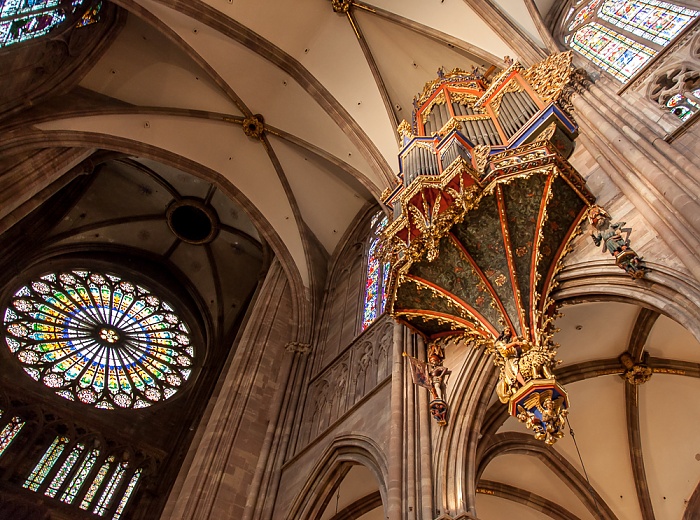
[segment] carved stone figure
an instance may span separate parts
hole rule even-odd
[[[634,278],[642,278],[648,269],[643,264],[642,260],[630,246],[628,241],[622,237],[620,231],[625,224],[624,221],[613,223],[609,214],[600,206],[594,205],[588,210],[588,219],[594,229],[589,232],[595,245],[604,247],[603,251],[607,250],[616,260],[616,264]]]

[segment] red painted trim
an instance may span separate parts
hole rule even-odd
[[[482,280],[485,285],[489,290],[494,300],[496,301],[503,316],[512,330],[514,328],[509,316],[506,311],[501,301],[490,282],[483,272],[476,263],[461,243],[454,234],[450,232],[449,236],[456,246],[469,262],[477,274]],[[494,329],[497,336],[500,333]]]
[[[534,299],[536,291],[536,287],[535,285],[536,279],[537,259],[539,247],[533,247],[531,254],[530,292],[530,318],[533,328],[537,325],[535,315],[536,307],[535,309]],[[541,200],[539,212],[536,225],[533,245],[538,244],[538,238],[544,222],[543,222],[547,199],[553,181],[553,177],[550,172],[546,182]]]
[[[438,292],[454,300],[473,315],[484,327],[498,335],[498,331],[475,309],[470,305],[457,296],[430,282],[414,275],[407,274],[404,275],[407,279],[414,280],[429,286]],[[462,319],[455,316],[458,321],[462,322]],[[414,311],[415,312],[425,314],[419,310]],[[425,311],[429,313],[433,311]],[[438,314],[442,315],[442,313],[434,313]]]
[[[542,295],[546,295],[552,282],[554,270],[561,259],[562,253],[570,238],[585,215],[588,209],[588,205],[585,204],[573,222],[565,236],[554,257],[554,260],[547,274],[547,277],[543,286]],[[541,297],[539,307],[542,312],[546,309],[543,308],[545,298]]]
[[[519,293],[519,287],[513,259],[506,216],[506,210],[501,186],[497,185],[494,190],[496,197],[499,213],[499,218],[501,225],[506,255],[509,267],[512,288],[518,311],[519,319],[522,331],[526,330],[525,318],[521,299]]]

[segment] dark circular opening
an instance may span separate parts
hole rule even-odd
[[[170,216],[170,224],[174,233],[184,240],[192,242],[202,242],[211,236],[213,229],[213,223],[209,215],[202,209],[196,206],[190,205],[183,205],[174,209]]]

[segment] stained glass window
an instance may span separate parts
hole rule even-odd
[[[98,3],[86,11],[78,22],[77,21],[76,27],[83,27],[98,22],[100,19],[100,12],[102,8],[102,2],[98,2]]]
[[[700,110],[700,89],[694,89],[689,95],[677,94],[668,99],[666,106],[670,111],[670,112],[678,117],[683,121],[687,121],[693,114]]]
[[[362,330],[366,329],[384,310],[386,300],[385,289],[388,280],[389,264],[381,262],[378,249],[380,240],[380,235],[388,223],[388,218],[382,213],[378,213],[373,218],[370,225],[372,232],[369,243],[367,262],[365,294],[363,314]]]
[[[617,33],[597,23],[592,23],[585,26],[574,33],[571,43],[571,47],[621,80],[629,79],[655,54],[654,50]]]
[[[141,469],[138,469],[133,475],[128,484],[124,494],[118,505],[112,518],[112,520],[119,520],[120,517],[129,499],[137,485],[141,475]]]
[[[83,460],[61,497],[62,501],[68,504],[71,504],[80,490],[96,461],[99,455],[99,451],[96,449],[92,449]]]
[[[62,397],[104,409],[127,408],[142,408],[171,397],[190,376],[194,355],[189,328],[171,306],[146,288],[115,275],[76,269],[38,277],[16,291],[4,313],[7,346],[31,377],[49,387]]]
[[[88,509],[97,492],[101,486],[111,467],[114,462],[115,458],[111,456],[103,463],[80,504],[80,508],[84,510]]]
[[[59,470],[55,475],[45,492],[46,495],[50,497],[55,497],[61,487],[86,447],[82,444],[76,444],[67,456]]]
[[[33,491],[37,491],[50,472],[54,465],[60,457],[68,442],[68,438],[58,436],[54,440],[23,485],[23,487],[27,488]]]
[[[112,502],[114,494],[122,480],[126,471],[127,463],[123,461],[123,463],[118,464],[107,483],[100,498],[93,511],[94,513],[102,517]]]
[[[0,432],[0,457],[2,455],[14,439],[25,424],[19,417],[13,417],[7,425]]]
[[[77,12],[81,7],[84,0],[0,0],[0,48],[13,44],[25,41],[45,35]]]
[[[630,32],[645,39],[664,46],[672,39],[699,14],[698,11],[657,0],[633,1],[622,2],[614,0],[607,0],[602,5],[599,14],[601,19],[609,22],[619,28]]]
[[[628,80],[699,15],[700,11],[658,0],[592,0],[575,5],[564,21],[565,33],[564,39],[567,45],[587,58],[623,82]]]

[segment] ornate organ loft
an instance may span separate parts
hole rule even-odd
[[[551,341],[556,311],[550,296],[562,258],[567,254],[570,239],[575,235],[595,200],[580,176],[567,161],[578,128],[566,110],[566,97],[574,87],[570,52],[553,56],[527,70],[515,63],[489,83],[482,74],[456,69],[448,73],[441,71],[416,99],[413,126],[404,121],[398,129],[403,139],[399,177],[402,182],[383,199],[394,211],[394,220],[385,231],[385,252],[392,260],[388,309],[397,320],[423,336],[429,344],[428,364],[411,358],[415,382],[431,389],[431,413],[440,424],[447,423],[449,412],[441,390],[446,370],[441,364],[449,341],[465,340],[493,355],[500,372],[497,394],[511,414],[535,432],[535,436],[551,445],[562,436],[569,405],[567,393],[554,376],[556,345]],[[618,265],[637,277],[645,272],[631,248],[616,256]]]

